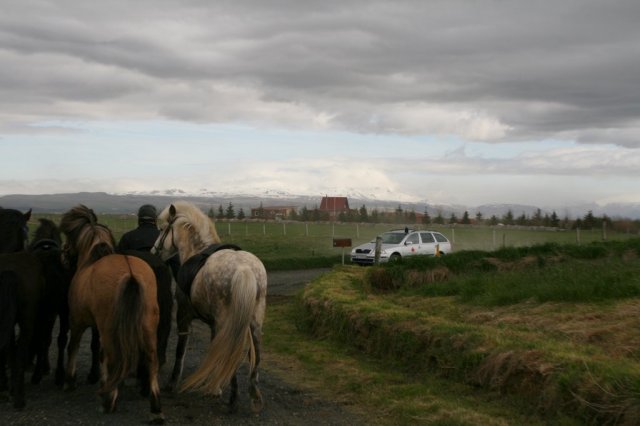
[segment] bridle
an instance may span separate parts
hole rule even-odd
[[[153,250],[156,254],[160,254],[164,247],[164,243],[170,232],[171,232],[171,246],[178,252],[178,248],[175,242],[173,227],[173,225],[177,218],[175,215],[168,223],[167,227],[164,230],[161,236],[157,241],[157,243],[153,245]]]

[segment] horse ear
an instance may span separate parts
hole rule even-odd
[[[170,220],[174,218],[176,214],[176,209],[174,205],[172,204],[171,203],[169,210],[169,218]]]
[[[32,209],[29,209],[28,212],[24,213],[23,216],[25,220],[25,222],[29,221],[31,217]]]

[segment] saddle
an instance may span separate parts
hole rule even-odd
[[[241,248],[232,244],[212,244],[197,254],[191,257],[182,264],[178,272],[177,281],[178,287],[190,300],[190,292],[194,278],[205,263],[209,256],[220,250],[226,249],[241,250]]]
[[[36,252],[39,251],[47,251],[55,249],[60,249],[60,246],[57,241],[50,239],[41,239],[30,247],[30,251]]]

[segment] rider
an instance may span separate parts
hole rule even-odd
[[[140,207],[138,211],[138,226],[136,229],[126,232],[121,238],[118,244],[118,251],[122,252],[127,250],[150,251],[159,235],[160,231],[157,227],[156,221],[157,217],[157,210],[153,205],[145,204]]]
[[[136,229],[126,232],[121,238],[118,244],[117,251],[123,253],[129,250],[142,251],[150,252],[161,231],[157,228],[157,210],[153,205],[145,204],[140,207],[138,211],[138,226]],[[175,279],[180,265],[178,256],[176,255],[165,262],[170,268]]]

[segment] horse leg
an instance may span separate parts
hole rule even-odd
[[[107,354],[106,348],[102,348],[101,377],[102,386],[99,392],[102,399],[102,407],[104,413],[111,413],[115,411],[118,394],[118,384],[114,384],[109,390],[105,387],[108,380],[108,373],[114,371],[114,367],[110,363],[113,358]]]
[[[62,386],[64,383],[64,361],[65,349],[68,340],[69,322],[68,311],[66,314],[61,312],[59,316],[59,331],[57,339],[58,353],[57,358],[55,378],[55,384],[58,386]]]
[[[43,313],[39,314],[38,321],[41,325],[36,332],[35,337],[32,341],[32,347],[35,353],[36,358],[36,362],[33,374],[32,373],[31,384],[39,384],[41,381],[43,376],[49,374],[50,370],[49,355],[49,349],[52,339],[52,334],[55,321],[55,311],[51,308],[47,308]]]
[[[96,327],[92,327],[92,332],[90,348],[91,346],[91,368],[89,374],[87,378],[88,383],[93,384],[97,383],[100,378],[101,374],[100,369],[100,337],[98,329]]]
[[[229,413],[233,414],[237,412],[239,406],[238,397],[239,396],[237,376],[237,371],[233,376],[230,383],[230,392],[229,409]]]
[[[8,347],[4,347],[0,352],[0,394],[8,393],[8,380],[6,372],[7,364],[7,355]]]
[[[146,368],[145,376],[147,381],[146,385],[150,403],[150,424],[164,424],[164,416],[161,409],[160,396],[160,391],[158,379],[159,364],[157,348],[156,331],[153,327],[149,327],[146,331],[145,336],[145,359],[141,362]]]
[[[258,368],[260,363],[261,351],[261,327],[253,324],[251,326],[251,336],[255,352],[255,364],[250,372],[250,383],[249,392],[251,399],[251,408],[254,413],[261,412],[264,406],[263,398],[259,389],[258,388],[259,377],[258,372]]]
[[[75,325],[71,325],[70,338],[68,349],[68,358],[65,381],[64,390],[68,391],[76,389],[76,360],[82,335],[85,328]]]
[[[176,352],[174,365],[169,383],[165,386],[165,390],[173,392],[177,389],[177,385],[181,379],[186,351],[190,333],[190,326],[192,318],[190,310],[189,302],[180,298],[177,291],[176,294],[178,300],[177,319],[178,341],[176,348]]]

